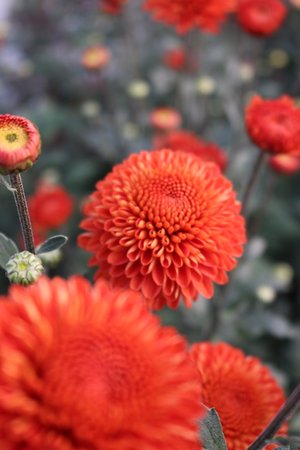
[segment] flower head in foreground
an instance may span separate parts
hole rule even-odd
[[[245,118],[247,128],[249,135],[255,144],[263,150],[273,153],[300,155],[300,110],[295,104],[292,98],[285,96],[279,97],[278,99],[266,100],[257,95],[253,97],[247,108]]]
[[[61,227],[62,225],[66,223],[72,213],[74,204],[73,200],[66,190],[61,186],[49,183],[41,183],[34,194],[28,199],[28,205],[32,223],[34,230],[37,234],[57,228]]]
[[[227,445],[229,450],[245,450],[264,429],[279,410],[285,399],[284,393],[272,375],[268,368],[263,365],[259,359],[245,355],[242,351],[225,343],[214,344],[210,343],[200,343],[192,345],[191,352],[192,358],[196,364],[199,373],[201,386],[203,391],[202,400],[207,407],[216,409],[221,421]],[[288,430],[284,425],[279,433],[284,433]]]
[[[218,32],[221,24],[226,19],[228,14],[235,11],[237,0],[180,0],[150,0],[146,0],[144,4],[144,8],[152,13],[156,20],[164,22],[169,25],[174,26],[178,32],[183,33],[187,32],[194,27],[203,29],[205,31],[216,33]]]
[[[27,119],[22,117],[7,114],[3,115],[0,115],[0,173],[5,175],[23,171],[33,165],[33,164],[39,156],[41,151],[41,142],[39,133],[34,124]]]
[[[202,161],[211,162],[215,162],[220,168],[223,172],[227,166],[228,158],[225,152],[219,147],[215,144],[211,143],[207,143],[201,140],[197,135],[193,133],[188,131],[181,130],[170,133],[162,139],[161,138],[160,147],[164,148],[168,148],[174,150],[179,150],[187,153],[191,153],[199,157]]]
[[[276,172],[285,175],[292,175],[300,171],[300,156],[296,156],[284,154],[279,154],[271,157],[270,156],[269,163],[270,167]]]
[[[212,163],[204,163],[194,155],[168,150],[157,150],[133,155],[121,164],[117,165],[112,172],[96,185],[96,190],[90,197],[84,211],[86,218],[81,222],[81,226],[86,232],[78,238],[80,246],[93,254],[90,264],[100,266],[95,278],[104,276],[117,286],[123,285],[142,292],[152,308],[160,308],[166,304],[172,307],[177,307],[180,297],[184,297],[185,303],[189,306],[199,293],[208,298],[213,295],[213,282],[223,284],[227,282],[227,273],[236,266],[236,258],[242,254],[245,237],[244,219],[240,215],[240,204],[237,200],[230,181],[221,175],[217,166]]]
[[[157,129],[165,131],[173,130],[178,128],[181,124],[182,119],[180,113],[175,109],[166,107],[162,107],[156,109],[151,113],[150,120],[152,126]]]
[[[157,319],[147,311],[138,295],[130,291],[111,290],[104,281],[100,281],[93,287],[81,277],[74,277],[67,281],[58,278],[51,280],[44,277],[30,287],[13,287],[8,298],[3,297],[0,302],[0,431],[1,449],[14,450],[21,447],[32,450],[80,450],[89,448],[97,450],[129,450],[141,448],[145,450],[167,449],[188,450],[194,446],[197,438],[197,421],[202,413],[200,403],[201,393],[196,371],[189,357],[184,339],[172,328],[162,327]]]
[[[93,71],[101,69],[107,65],[111,59],[111,55],[109,50],[105,47],[98,45],[97,45],[86,48],[84,51],[81,58],[81,63],[84,68],[88,70]]]
[[[239,0],[237,12],[237,18],[239,23],[244,30],[252,34],[259,36],[266,36],[270,35],[278,30],[286,16],[287,9],[282,0]]]

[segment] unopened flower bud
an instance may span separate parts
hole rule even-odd
[[[6,274],[10,282],[17,284],[28,285],[33,283],[43,274],[44,270],[41,259],[37,256],[27,251],[24,251],[11,256],[6,265]]]

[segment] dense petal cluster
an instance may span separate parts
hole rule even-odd
[[[181,125],[182,119],[181,115],[176,109],[167,107],[161,107],[152,111],[150,118],[151,125],[155,128],[159,130],[168,131],[176,129]]]
[[[4,175],[23,171],[30,167],[36,160],[39,156],[41,151],[41,141],[39,133],[34,124],[24,117],[14,116],[9,114],[0,115],[0,173]]]
[[[81,226],[86,232],[79,237],[79,246],[94,254],[89,264],[99,266],[96,278],[103,276],[110,280],[113,285],[123,285],[142,292],[152,308],[160,308],[166,304],[176,308],[181,296],[188,306],[197,298],[198,293],[208,298],[213,295],[213,282],[223,284],[227,282],[227,273],[236,266],[236,258],[242,254],[245,237],[244,219],[240,215],[240,204],[237,200],[230,181],[221,175],[218,167],[212,163],[204,163],[194,155],[168,150],[157,150],[133,155],[121,164],[117,165],[107,177],[96,185],[96,190],[90,197],[84,211],[86,218],[81,222]]]
[[[287,9],[282,0],[239,0],[237,11],[237,18],[239,23],[244,30],[252,34],[259,36],[268,36],[278,30],[286,16]]]
[[[206,31],[214,33],[218,32],[221,24],[226,19],[228,14],[235,11],[237,0],[188,0],[190,1],[182,0],[152,0],[146,0],[144,4],[145,9],[151,12],[156,20],[161,21],[167,24],[176,27],[177,32],[184,33],[195,27],[200,28]]]
[[[292,175],[300,171],[300,156],[296,156],[284,154],[279,154],[270,157],[269,162],[270,167],[276,172],[285,175]]]
[[[171,328],[161,326],[158,320],[146,310],[139,295],[129,291],[113,290],[102,280],[93,287],[81,277],[74,277],[67,281],[58,278],[51,280],[43,276],[39,281],[27,288],[18,286],[11,289],[9,297],[3,297],[0,301],[0,435],[1,449],[14,450],[23,448],[29,450],[129,450],[141,448],[145,450],[189,450],[194,447],[197,437],[197,421],[203,412],[200,403],[201,393],[195,368],[186,349],[186,342]]]
[[[97,45],[86,48],[83,52],[81,58],[81,63],[84,68],[88,70],[93,71],[101,69],[106,66],[109,62],[111,58],[111,53],[107,48],[100,45]]]
[[[100,8],[105,12],[109,14],[115,15],[120,13],[121,12],[123,7],[127,1],[128,0],[100,0]]]
[[[229,450],[245,450],[264,429],[279,410],[280,406],[284,403],[285,397],[282,390],[268,368],[264,366],[258,358],[247,356],[240,350],[225,343],[212,344],[205,342],[194,344],[191,349],[191,355],[197,367],[203,392],[203,402],[207,407],[216,409],[221,421],[227,445]],[[283,426],[278,434],[284,434],[287,426]]]
[[[300,110],[295,104],[292,98],[286,96],[282,96],[277,99],[266,100],[257,95],[253,97],[247,108],[245,117],[246,125],[249,135],[255,144],[263,150],[273,153],[300,155]]]
[[[32,223],[34,230],[37,235],[42,234],[52,229],[58,228],[66,223],[72,213],[74,204],[72,197],[69,194],[62,186],[49,183],[41,183],[34,194],[28,199],[28,205]]]
[[[228,162],[228,158],[225,152],[219,147],[215,144],[211,143],[207,143],[201,140],[197,135],[189,131],[181,130],[170,133],[162,139],[161,138],[160,147],[164,148],[168,148],[174,150],[179,150],[187,153],[191,153],[199,157],[203,161],[211,162],[215,162],[220,168],[223,172],[225,170]]]

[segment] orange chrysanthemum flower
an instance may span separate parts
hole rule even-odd
[[[237,200],[230,181],[221,175],[217,166],[212,163],[204,163],[194,155],[168,150],[160,150],[132,155],[124,162],[116,166],[110,174],[96,185],[96,190],[91,196],[84,210],[86,217],[80,225],[87,232],[79,237],[79,246],[94,254],[89,264],[100,266],[94,277],[104,276],[115,285],[129,286],[133,289],[141,291],[151,307],[160,308],[166,304],[172,307],[177,307],[180,297],[184,298],[186,305],[190,306],[192,299],[196,300],[198,293],[208,298],[213,295],[213,282],[224,284],[228,281],[226,272],[233,269],[236,264],[236,258],[242,254],[242,246],[245,241],[244,219],[240,215],[240,204]]]
[[[160,147],[165,148],[169,148],[173,150],[179,150],[187,153],[191,153],[199,157],[202,161],[211,162],[215,162],[219,166],[222,171],[224,171],[226,167],[228,162],[228,158],[224,151],[219,147],[215,144],[211,143],[206,143],[200,139],[197,135],[191,132],[183,130],[175,131],[169,134],[165,137],[161,139]]]
[[[182,119],[180,113],[175,109],[166,107],[162,107],[154,110],[151,114],[150,119],[151,125],[155,128],[159,130],[168,131],[176,129],[181,125]]]
[[[102,280],[93,287],[81,277],[74,277],[67,281],[58,278],[51,280],[44,277],[28,288],[16,287],[11,289],[9,297],[0,300],[0,433],[1,449],[12,450],[24,448],[32,450],[130,450],[134,449],[153,450],[161,449],[188,450],[194,446],[197,438],[197,421],[202,413],[200,402],[201,391],[194,366],[189,357],[184,339],[172,328],[161,326],[157,318],[147,311],[138,295],[130,291],[113,290]]]
[[[65,189],[61,186],[43,182],[38,187],[36,191],[28,200],[28,205],[33,227],[37,233],[42,233],[60,227],[67,222],[72,212],[74,204],[73,199]]]
[[[81,58],[81,63],[84,68],[88,70],[93,71],[101,69],[106,66],[109,62],[111,58],[111,53],[107,48],[100,45],[97,45],[86,48],[84,51]]]
[[[188,2],[185,0],[172,0],[172,3],[168,0],[146,0],[144,4],[145,9],[150,11],[156,20],[164,22],[169,25],[175,26],[177,31],[181,33],[187,32],[194,27],[200,28],[206,31],[214,33],[218,32],[221,24],[226,19],[227,15],[236,9],[237,0],[189,0]]]
[[[207,407],[216,409],[221,421],[227,445],[229,450],[245,450],[264,429],[279,410],[285,399],[283,391],[267,367],[263,366],[258,358],[247,356],[240,350],[225,343],[212,344],[205,342],[194,344],[191,349],[191,356],[196,364],[199,373],[201,387],[203,391],[203,402]],[[278,434],[283,434],[288,430],[285,424]]]
[[[20,172],[25,170],[31,166],[39,156],[41,151],[41,141],[39,133],[34,124],[25,118],[8,114],[0,115],[0,173],[5,175]]]
[[[121,12],[123,7],[127,1],[128,0],[100,0],[100,8],[105,12],[109,14],[115,15],[120,13]]]
[[[237,12],[237,18],[239,23],[244,30],[252,34],[259,36],[267,36],[277,31],[281,25],[287,13],[287,9],[282,0],[239,0]]]
[[[271,157],[270,156],[269,163],[270,167],[276,172],[285,175],[292,175],[300,171],[300,156],[296,156],[284,154],[279,154]]]
[[[300,155],[300,110],[295,104],[292,98],[284,96],[274,100],[265,100],[256,94],[247,107],[245,119],[248,132],[253,141],[263,150],[273,153],[285,153],[289,154]]]

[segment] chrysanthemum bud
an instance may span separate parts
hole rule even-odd
[[[39,132],[33,123],[22,117],[7,114],[3,115],[0,115],[0,173],[5,175],[8,174],[17,173],[25,170],[33,164],[40,154],[41,148],[41,142]]]
[[[10,282],[15,284],[28,285],[33,283],[43,274],[44,270],[41,259],[37,256],[27,251],[23,251],[12,256],[8,261],[6,267],[6,274]]]

